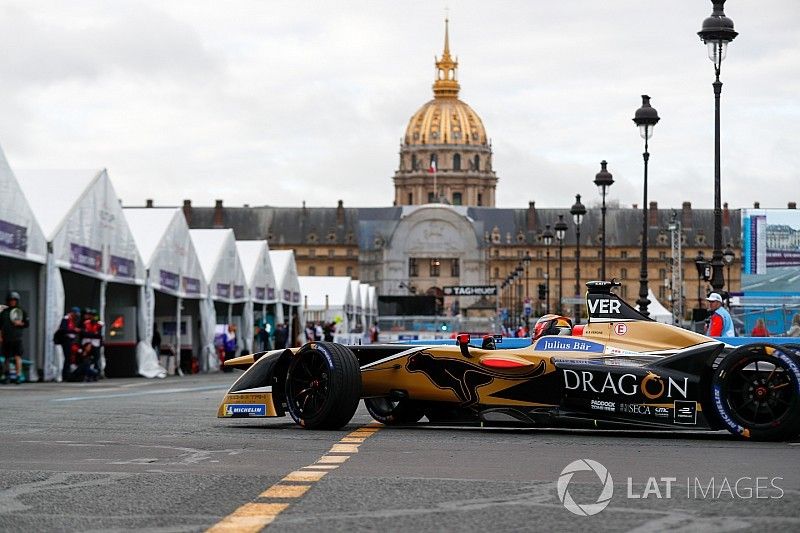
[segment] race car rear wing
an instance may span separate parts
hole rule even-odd
[[[593,281],[586,284],[588,290],[586,295],[589,323],[631,321],[631,320],[640,321],[645,321],[652,322],[653,320],[641,314],[635,309],[629,305],[616,294],[612,292],[612,289],[621,285],[617,280],[609,281]]]

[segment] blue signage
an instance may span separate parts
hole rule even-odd
[[[547,336],[539,339],[535,346],[535,350],[542,351],[556,351],[560,352],[564,351],[590,353],[603,353],[605,345],[598,343],[578,338],[567,337]]]

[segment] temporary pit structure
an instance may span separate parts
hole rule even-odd
[[[368,289],[370,305],[369,313],[369,317],[370,323],[378,322],[378,296],[376,288],[374,286],[370,285]]]
[[[364,326],[364,334],[365,342],[369,342],[369,332],[372,325],[371,316],[371,305],[369,291],[369,285],[364,283],[359,283],[359,291],[362,302],[362,322]]]
[[[353,334],[353,339],[360,337],[366,330],[363,319],[363,302],[360,290],[360,282],[357,280],[351,280],[351,299],[353,304],[353,308],[351,314],[350,332]]]
[[[139,374],[148,377],[162,377],[165,370],[158,365],[158,355],[152,346],[154,328],[158,327],[163,345],[168,346],[167,353],[176,355],[175,367],[191,371],[191,358],[205,347],[213,353],[213,324],[207,325],[199,321],[201,305],[207,295],[207,286],[200,263],[189,235],[189,228],[181,209],[125,208],[124,213],[144,263],[147,273],[145,283],[140,289],[139,304],[139,342],[137,346],[137,360],[139,367]]]
[[[237,350],[241,345],[241,328],[240,318],[243,314],[243,307],[248,298],[246,294],[246,279],[238,253],[232,229],[190,229],[190,235],[199,259],[201,267],[208,284],[208,295],[206,299],[204,325],[209,320],[215,325],[227,325],[234,324],[238,326],[237,341]],[[204,350],[205,356],[201,360],[201,370],[219,370],[219,358],[211,355]]]
[[[245,348],[251,354],[254,350],[254,323],[257,319],[262,328],[268,324],[267,316],[272,316],[274,320],[276,297],[276,284],[269,253],[268,245],[266,240],[257,240],[253,241],[236,241],[236,245],[247,283],[248,299],[244,307],[242,335]],[[268,331],[273,328],[275,324],[270,324]],[[258,349],[268,349],[264,345]]]
[[[39,171],[20,170],[16,172],[19,183],[48,242],[45,306],[45,345],[43,366],[44,380],[61,380],[64,353],[49,340],[58,328],[66,306],[97,307],[101,321],[105,322],[105,345],[101,358],[107,377],[136,375],[135,357],[138,286],[144,283],[145,270],[122,210],[119,199],[106,171],[51,170]]]
[[[298,278],[303,296],[304,317],[305,321],[336,323],[336,332],[334,338],[335,342],[351,343],[350,331],[354,307],[351,285],[351,278],[344,276],[302,276]]]
[[[12,290],[20,293],[19,306],[27,311],[31,324],[23,333],[24,357],[32,362],[28,379],[38,379],[38,370],[43,364],[42,355],[46,338],[44,324],[44,292],[39,289],[44,286],[44,278],[47,249],[45,237],[15,176],[0,147],[0,299],[0,305],[4,305],[7,292]]]
[[[291,347],[295,345],[299,336],[301,326],[299,317],[301,300],[301,292],[293,250],[270,250],[269,254],[275,278],[277,302],[275,319],[277,324],[286,323],[288,327],[288,332],[286,346],[275,346],[275,348]]]

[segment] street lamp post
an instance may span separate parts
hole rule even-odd
[[[720,153],[720,105],[722,85],[720,78],[721,64],[726,55],[727,46],[738,34],[734,29],[734,22],[724,14],[724,9],[725,0],[712,0],[713,8],[712,14],[703,21],[702,28],[697,34],[707,46],[709,59],[714,63],[715,79],[713,86],[715,101],[715,145],[714,204],[714,248],[711,261],[712,273],[710,282],[715,292],[720,292],[725,284],[722,270],[723,264],[722,237],[721,182]]]
[[[695,259],[695,263],[698,276],[698,287],[697,291],[698,303],[698,308],[702,307],[702,291],[701,293],[702,281],[704,280],[706,268],[708,264],[706,260],[702,250],[699,250],[697,255]]]
[[[550,283],[549,272],[550,250],[554,235],[551,229],[550,224],[546,224],[544,232],[542,234],[542,239],[546,248],[546,260],[545,283],[546,286],[545,291],[545,314],[550,314]]]
[[[516,274],[516,278],[519,282],[515,289],[517,292],[517,306],[522,308],[522,304],[521,299],[522,287],[521,287],[524,269],[520,263],[515,270]],[[519,328],[520,322],[520,318],[521,312],[516,315],[515,326]]]
[[[525,272],[525,295],[526,301],[529,297],[529,266],[532,260],[532,258],[529,251],[526,251],[526,253],[522,260],[524,264]]]
[[[648,164],[649,160],[648,141],[652,136],[654,127],[660,119],[655,108],[651,107],[649,95],[642,95],[642,106],[636,111],[633,120],[640,130],[640,135],[646,141],[643,154],[644,168],[643,207],[642,205],[643,221],[640,280],[639,297],[637,301],[640,313],[645,316],[649,315],[647,308],[649,304],[648,293],[648,266],[647,262],[648,246]]]
[[[559,214],[558,216],[558,220],[555,225],[555,233],[559,248],[559,283],[558,304],[557,308],[559,314],[563,314],[563,306],[562,302],[563,296],[563,246],[568,226],[564,220],[563,215]]]
[[[731,284],[732,279],[731,276],[731,266],[735,259],[735,254],[731,243],[728,244],[722,254],[723,261],[727,268],[727,272],[728,294],[728,300],[730,300]]]
[[[601,245],[601,279],[606,281],[606,199],[607,191],[614,182],[612,174],[607,171],[607,161],[603,160],[601,163],[601,170],[596,174],[594,182],[597,186],[602,196],[601,217],[601,232],[602,236]]]
[[[571,207],[570,212],[576,227],[576,269],[575,292],[576,297],[580,295],[581,291],[580,284],[580,229],[586,210],[585,206],[580,202],[581,195],[577,193],[575,204]],[[580,324],[580,304],[574,304],[574,310],[575,324]]]

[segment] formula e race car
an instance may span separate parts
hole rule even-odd
[[[792,345],[751,344],[734,348],[717,340],[670,325],[655,322],[637,312],[611,291],[618,283],[601,281],[587,283],[588,325],[568,336],[544,335],[523,348],[502,349],[495,339],[484,340],[483,347],[471,346],[468,335],[459,335],[454,345],[345,345],[315,341],[296,349],[277,350],[234,358],[225,364],[246,369],[227,392],[218,410],[218,417],[272,417],[290,415],[302,428],[337,429],[350,422],[362,397],[372,418],[387,425],[411,425],[426,417],[433,424],[519,425],[532,427],[581,426],[609,428],[727,430],[740,437],[758,440],[785,440],[800,434],[800,347]]]

